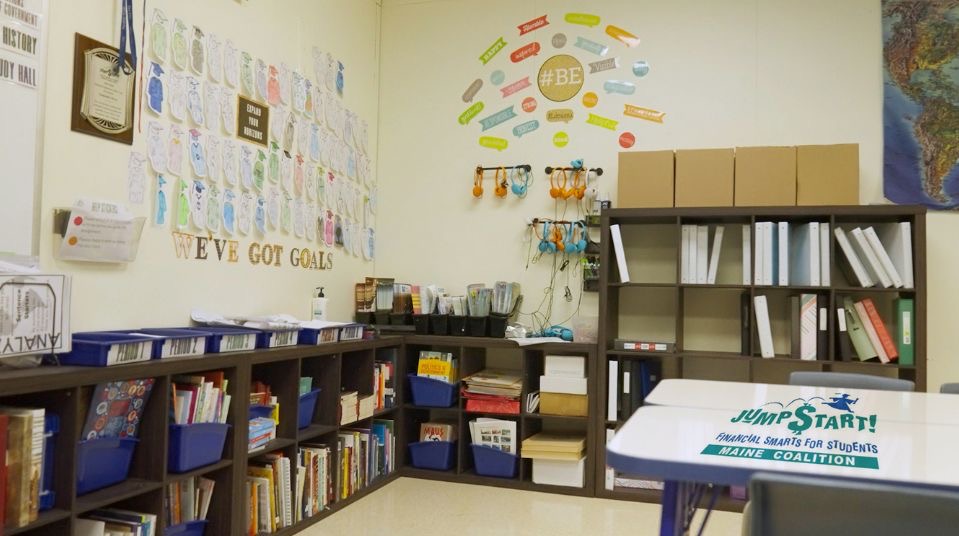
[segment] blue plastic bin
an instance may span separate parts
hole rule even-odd
[[[154,339],[150,337],[119,332],[85,332],[73,334],[72,345],[72,351],[59,356],[60,363],[67,365],[92,366],[105,366],[147,361],[151,359]]]
[[[298,340],[298,329],[290,330],[257,330],[257,348],[274,348],[297,345]]]
[[[205,331],[189,329],[169,328],[156,329],[150,328],[135,331],[143,334],[163,337],[162,342],[158,341],[154,343],[153,359],[159,359],[173,357],[180,357],[201,355],[206,353],[207,339],[212,333]]]
[[[239,351],[249,351],[256,348],[258,331],[250,328],[214,326],[208,326],[200,328],[184,328],[182,329],[208,333],[206,349],[206,353],[223,353]]]
[[[53,508],[55,501],[55,494],[52,490],[53,486],[55,457],[55,437],[59,430],[59,417],[55,414],[45,413],[44,438],[44,454],[42,468],[41,488],[39,496],[39,511],[47,510]]]
[[[448,383],[444,381],[431,378],[417,376],[415,373],[409,373],[408,377],[414,405],[428,407],[452,407],[456,402],[458,383]]]
[[[171,526],[165,528],[164,532],[164,536],[203,536],[208,520],[197,520],[189,522]]]
[[[313,345],[333,343],[338,342],[339,338],[340,328],[337,326],[320,329],[304,328],[299,331],[297,344],[302,345]]]
[[[230,425],[223,423],[197,423],[186,425],[170,424],[170,432],[168,458],[168,470],[173,473],[181,473],[220,461],[222,457],[226,438]]]
[[[77,494],[82,495],[126,480],[133,455],[138,440],[134,438],[103,438],[82,441],[78,442],[76,476]]]
[[[435,470],[449,470],[454,466],[456,448],[457,442],[439,441],[421,441],[408,444],[412,465],[417,468]]]
[[[473,444],[471,447],[473,452],[475,471],[478,475],[503,478],[513,478],[517,476],[518,462],[518,456],[504,452],[494,448],[480,445]]]
[[[321,389],[315,389],[299,397],[298,420],[298,428],[301,429],[308,427],[311,423],[315,410],[317,399]]]
[[[268,405],[251,404],[249,408],[249,419],[258,418],[256,417],[266,418],[270,418],[272,414],[273,407]]]

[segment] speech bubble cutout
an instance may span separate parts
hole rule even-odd
[[[513,118],[516,116],[512,105],[481,120],[482,130],[485,131]]]
[[[462,97],[463,102],[470,103],[482,87],[483,83],[482,79],[475,79],[471,84],[464,93]]]
[[[592,92],[588,92],[583,95],[582,102],[585,107],[591,108],[595,107],[598,103],[598,97],[596,93]]]
[[[486,148],[495,149],[501,151],[508,147],[508,141],[502,138],[485,136],[479,138],[479,145]]]
[[[536,110],[538,103],[534,97],[526,97],[522,102],[522,108],[525,112],[530,113]]]
[[[555,109],[547,111],[547,122],[565,122],[567,123],[573,119],[574,113],[572,109],[565,108],[563,109]]]
[[[663,123],[665,114],[664,112],[654,110],[626,104],[624,111],[624,115],[658,123]]]
[[[502,37],[499,37],[479,58],[483,65],[485,65],[503,49],[506,45],[506,43]]]
[[[569,142],[569,138],[567,133],[562,131],[556,133],[553,137],[553,143],[555,147],[561,148],[566,146]]]
[[[523,78],[500,89],[501,92],[504,98],[508,97],[526,88],[530,87],[531,83],[528,76]]]
[[[549,24],[547,19],[547,15],[543,15],[519,25],[518,28],[521,36],[540,28],[541,28]]]
[[[586,122],[589,124],[597,126],[611,130],[616,130],[618,123],[618,121],[600,116],[590,113]]]
[[[577,41],[573,45],[581,49],[599,56],[605,56],[609,47],[600,43],[581,37],[577,37]]]
[[[534,131],[539,128],[539,120],[532,120],[513,127],[513,134],[518,137],[522,137],[523,135]]]
[[[600,17],[595,15],[582,13],[567,13],[564,18],[565,21],[571,24],[584,25],[584,26],[593,27],[600,24]]]
[[[497,70],[490,74],[490,82],[495,86],[502,84],[505,80],[505,74],[502,70]]]
[[[608,25],[605,30],[606,34],[623,43],[628,47],[635,47],[640,43],[640,39],[633,34],[623,29],[613,25]]]
[[[537,55],[541,49],[539,42],[533,42],[519,48],[510,54],[510,58],[513,63],[518,63],[530,57]]]
[[[471,106],[466,110],[459,116],[458,121],[461,125],[466,125],[477,115],[483,110],[485,106],[482,101],[478,101]]]
[[[634,95],[636,88],[634,83],[616,80],[609,80],[604,83],[604,90],[609,94],[616,93],[624,95]]]
[[[647,61],[643,60],[633,62],[632,70],[634,75],[641,78],[645,76],[649,73],[650,67]]]
[[[560,49],[564,47],[567,42],[567,36],[563,33],[556,33],[552,38],[551,42],[554,48]]]
[[[631,148],[635,143],[635,136],[630,132],[623,132],[619,138],[619,145],[623,148]]]
[[[618,68],[619,64],[619,57],[615,57],[593,62],[588,64],[590,68],[590,74],[597,73]]]

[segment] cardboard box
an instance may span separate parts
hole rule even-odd
[[[730,149],[711,149],[677,150],[675,156],[675,207],[693,207],[732,206],[734,199],[734,150]]]
[[[544,374],[547,376],[560,376],[574,378],[583,378],[585,375],[585,357],[581,356],[572,356],[546,355],[544,359]]]
[[[568,416],[579,416],[583,417],[587,416],[588,410],[588,399],[586,395],[580,395],[544,392],[540,391],[540,414],[546,414]]]
[[[584,478],[585,456],[577,461],[554,460],[548,459],[533,459],[532,466],[533,464],[532,478],[533,482],[539,484],[578,487],[584,487]]]
[[[578,395],[585,395],[587,391],[587,380],[585,377],[575,378],[563,376],[556,376],[542,375],[540,378],[540,387],[541,395],[544,393],[554,393]]]
[[[664,207],[669,208],[674,206],[674,153],[670,150],[658,151],[620,152],[618,164],[618,190],[616,207],[624,208],[649,208]]]
[[[797,205],[859,205],[859,144],[841,144],[839,145],[829,145],[801,146],[797,147]]]
[[[796,159],[796,147],[738,147],[735,154],[735,206],[792,206],[796,204],[797,184]]]

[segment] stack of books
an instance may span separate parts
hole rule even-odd
[[[487,369],[463,378],[464,386],[461,394],[466,400],[466,410],[476,412],[515,414],[520,413],[520,404],[519,400],[522,390],[522,379],[517,372]]]
[[[276,423],[273,419],[265,417],[257,417],[249,420],[249,434],[248,451],[251,452],[264,447],[271,441],[276,438]]]
[[[193,521],[206,519],[212,497],[215,481],[199,476],[178,481],[168,485],[164,499],[167,527]]]
[[[277,397],[272,394],[270,386],[260,381],[254,381],[251,385],[249,405],[263,406],[267,406],[271,407],[270,416],[276,423],[279,423],[279,414],[280,406]]]
[[[264,447],[271,441],[276,438],[276,427],[279,422],[279,404],[276,396],[272,395],[270,386],[260,381],[253,381],[251,385],[250,400],[250,407],[267,408],[270,416],[258,415],[249,419],[249,437],[248,448],[250,452]]]
[[[157,536],[157,515],[114,508],[104,508],[106,509],[95,510],[76,520],[73,535],[78,536],[105,536],[133,534],[139,536]]]
[[[343,425],[349,424],[359,420],[359,396],[357,391],[342,391],[340,397],[340,424]]]
[[[522,441],[522,457],[533,459],[533,472],[532,479],[534,483],[578,487],[583,487],[585,471],[585,437],[577,435],[541,432]]]
[[[298,450],[296,515],[295,522],[307,519],[329,508],[335,499],[334,477],[335,473],[335,450],[324,444],[305,444]]]
[[[199,423],[226,423],[231,397],[227,392],[228,382],[223,371],[216,371],[190,376],[176,376],[172,385],[172,399],[175,423],[181,425]]]
[[[280,453],[269,453],[262,458],[269,463],[262,465],[252,465],[247,468],[247,486],[249,493],[248,523],[252,534],[274,533],[294,523],[291,471],[291,463],[289,458]]]

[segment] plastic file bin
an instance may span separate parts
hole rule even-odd
[[[197,520],[189,522],[171,526],[165,528],[164,532],[164,536],[203,536],[208,520]]]
[[[449,325],[449,335],[456,336],[465,336],[467,333],[467,317],[465,316],[449,315],[448,319]]]
[[[317,399],[321,389],[315,389],[308,393],[299,396],[298,421],[298,428],[301,429],[308,427],[312,423],[312,419],[315,411]]]
[[[416,334],[428,334],[430,327],[429,325],[430,315],[426,314],[414,314],[412,317],[414,328]]]
[[[349,324],[351,325],[339,326],[339,342],[358,340],[362,340],[364,336],[364,326],[359,324]]]
[[[455,404],[458,387],[458,383],[448,383],[444,381],[431,378],[417,376],[414,372],[408,375],[414,405],[429,407],[450,407]]]
[[[249,408],[249,419],[258,418],[256,417],[265,418],[271,418],[273,407],[269,405],[251,404]]]
[[[442,314],[430,314],[430,333],[438,335],[447,335],[449,332],[449,328],[448,315]]]
[[[72,345],[72,351],[58,357],[61,363],[67,365],[92,366],[106,366],[146,361],[151,360],[154,338],[146,336],[119,332],[86,332],[73,334]]]
[[[126,332],[146,335],[160,338],[154,340],[152,358],[157,359],[172,357],[180,357],[201,355],[206,353],[207,338],[213,334],[203,331],[173,328],[167,329],[156,329],[150,328]]]
[[[483,337],[487,336],[488,328],[488,317],[484,316],[482,317],[468,317],[468,332],[470,336],[477,337]]]
[[[340,329],[337,327],[328,327],[320,329],[305,328],[300,330],[298,337],[297,344],[302,345],[314,345],[332,343],[338,342]]]
[[[251,328],[210,326],[201,328],[183,328],[183,329],[201,332],[208,333],[206,349],[206,353],[224,353],[238,351],[247,351],[255,349],[257,340],[258,331]]]
[[[215,463],[222,459],[225,442],[230,425],[223,423],[197,423],[186,425],[171,424],[170,429],[168,460],[168,470],[173,473],[179,473],[186,472],[199,467]]]
[[[102,438],[82,441],[78,442],[76,477],[77,494],[82,495],[126,480],[135,448],[138,442],[136,438]]]
[[[475,467],[475,471],[478,475],[503,478],[513,478],[517,476],[518,463],[519,457],[490,447],[473,444],[471,446],[473,453]]]
[[[294,329],[290,330],[258,330],[256,348],[273,348],[289,346],[293,346],[297,344],[299,330]]]
[[[47,510],[53,507],[55,502],[55,494],[52,490],[53,488],[55,455],[55,439],[56,435],[59,431],[59,417],[54,414],[45,414],[44,437],[44,454],[42,468],[41,488],[39,496],[39,511]]]
[[[435,470],[449,470],[454,466],[456,448],[457,442],[439,441],[422,441],[409,443],[409,451],[412,465],[417,468]]]

